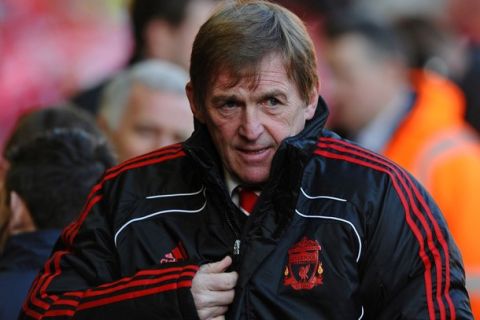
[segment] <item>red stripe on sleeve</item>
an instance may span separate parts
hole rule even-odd
[[[443,250],[445,257],[445,287],[443,291],[446,300],[450,310],[450,319],[455,319],[455,309],[449,293],[450,285],[450,263],[449,258],[448,245],[438,224],[424,198],[420,193],[418,187],[414,184],[409,175],[405,173],[402,169],[395,164],[380,156],[359,147],[340,140],[329,138],[321,138],[320,141],[330,143],[324,147],[333,147],[335,143],[351,149],[347,149],[337,146],[333,149],[339,148],[339,151],[345,152],[364,157],[372,161],[383,164],[394,171],[397,175],[408,194],[417,217],[421,218],[422,224],[426,229],[429,247],[435,259],[437,270],[437,292],[436,297],[439,304],[441,319],[445,319],[445,308],[441,299],[442,293],[442,273],[443,271],[441,258],[438,249],[431,244],[432,238],[432,233],[427,223],[414,202],[410,190],[413,190],[416,198],[420,203],[425,211],[427,216],[432,224],[437,238]],[[408,187],[402,177],[402,176],[408,181]],[[356,151],[350,150],[355,149]]]

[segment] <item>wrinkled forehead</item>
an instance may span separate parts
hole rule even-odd
[[[293,80],[290,73],[286,70],[289,70],[287,60],[277,53],[271,53],[259,59],[242,64],[226,64],[228,63],[219,64],[212,73],[209,80],[209,84],[206,91],[210,92],[215,86],[224,89],[229,89],[241,83],[246,84],[250,90],[257,88],[261,79],[262,73],[264,70],[263,66],[279,57],[281,62],[277,69],[278,73],[286,73],[289,79]]]

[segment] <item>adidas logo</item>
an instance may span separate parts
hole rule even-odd
[[[162,259],[160,260],[160,264],[167,263],[171,263],[179,261],[184,260],[187,258],[187,254],[182,243],[180,241],[175,248],[170,252],[166,253]]]

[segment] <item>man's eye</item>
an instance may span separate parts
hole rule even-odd
[[[224,108],[233,108],[237,106],[237,105],[236,101],[230,100],[231,101],[226,101],[223,105]]]
[[[276,106],[281,103],[280,102],[279,100],[273,97],[271,97],[267,99],[266,102],[267,105],[272,107],[275,106]]]

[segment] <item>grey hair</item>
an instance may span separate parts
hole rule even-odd
[[[154,90],[164,91],[181,95],[185,95],[185,86],[189,79],[188,74],[185,70],[178,66],[168,62],[155,60],[148,60],[137,63],[116,75],[103,91],[100,104],[99,115],[103,117],[111,129],[117,128],[127,107],[131,91],[134,85],[139,84]]]

